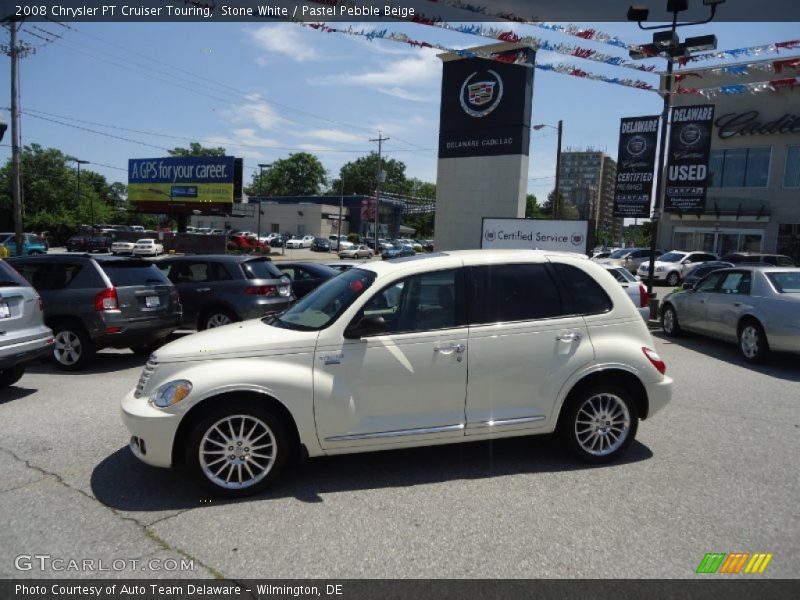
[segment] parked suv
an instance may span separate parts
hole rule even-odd
[[[336,276],[281,314],[192,335],[155,350],[136,386],[122,401],[122,419],[131,433],[130,449],[143,462],[164,468],[183,463],[199,483],[215,493],[231,497],[254,493],[272,483],[297,452],[319,456],[557,432],[569,450],[585,461],[602,464],[619,458],[633,441],[640,419],[650,418],[670,400],[672,386],[647,327],[623,289],[604,268],[574,254],[526,250],[459,251],[390,261],[371,261]]]
[[[759,253],[751,252],[736,252],[722,256],[720,260],[735,264],[746,263],[763,263],[780,267],[794,267],[798,266],[792,258],[788,256],[776,254]]]
[[[128,347],[137,352],[146,352],[180,326],[181,310],[176,289],[153,263],[139,259],[104,256],[62,254],[36,257],[10,259],[9,261],[43,298],[45,323],[56,333],[53,354],[56,365],[65,370],[77,370],[86,367],[92,360],[97,350],[107,347],[123,348]]]
[[[657,257],[654,266],[654,281],[665,281],[668,286],[674,287],[679,285],[687,271],[698,264],[710,261],[717,261],[718,257],[714,254],[702,252],[691,252],[677,251],[673,250]],[[650,261],[646,260],[640,264],[637,273],[641,279],[647,279],[649,275],[649,271]]]
[[[0,389],[15,384],[23,375],[27,364],[52,353],[53,339],[53,332],[44,325],[42,300],[29,283],[4,261],[0,260]]]
[[[158,261],[156,265],[178,289],[183,308],[183,324],[188,327],[203,330],[243,320],[262,317],[266,314],[283,310],[295,300],[289,279],[282,274],[268,258],[229,255],[174,256]]]

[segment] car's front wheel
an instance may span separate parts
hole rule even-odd
[[[272,483],[279,475],[288,461],[292,440],[284,419],[267,408],[250,403],[234,403],[212,412],[199,421],[190,434],[185,459],[191,475],[199,485],[219,496],[233,498],[257,493]]]
[[[665,334],[669,337],[677,337],[681,332],[676,311],[672,305],[668,304],[663,309],[661,321],[662,328]]]
[[[6,369],[0,370],[0,389],[13,385],[19,381],[25,372],[25,367],[12,367]]]
[[[615,461],[628,447],[635,437],[638,426],[638,411],[630,395],[625,389],[609,384],[597,384],[580,388],[572,393],[568,399],[561,416],[558,429],[563,442],[576,457],[586,462],[595,463],[606,463]]]
[[[739,328],[739,347],[743,356],[748,362],[755,363],[760,363],[765,361],[770,353],[768,341],[763,328],[756,320],[750,320],[744,322]]]

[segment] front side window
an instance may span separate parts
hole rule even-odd
[[[471,304],[470,324],[482,324],[521,321],[557,317],[563,314],[559,288],[547,268],[546,264],[509,264],[473,267],[469,293]]]
[[[409,277],[389,285],[381,290],[366,303],[363,310],[364,316],[377,315],[384,317],[386,325],[383,333],[389,334],[437,330],[459,326],[462,320],[458,316],[456,301],[456,294],[458,275],[457,270],[446,270],[426,273]]]
[[[769,167],[771,155],[771,148],[738,148],[725,150],[712,150],[709,161],[710,179],[710,187],[766,187],[768,183]]]

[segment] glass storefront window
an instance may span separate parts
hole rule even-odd
[[[760,235],[751,235],[743,235],[742,237],[741,250],[748,252],[761,252],[761,239],[762,239]]]
[[[710,187],[767,187],[768,181],[771,153],[771,148],[739,148],[724,150],[711,150],[709,162]]]
[[[787,153],[783,186],[786,187],[800,187],[800,146],[789,146],[787,149]]]
[[[722,180],[722,187],[744,187],[747,159],[747,149],[733,149],[725,151],[724,158]]]

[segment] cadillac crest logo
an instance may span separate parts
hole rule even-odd
[[[700,127],[693,123],[689,123],[682,128],[679,135],[680,141],[686,146],[692,146],[700,142],[703,137],[703,132]]]
[[[478,72],[473,72],[463,83],[460,90],[460,104],[464,111],[472,117],[485,117],[497,108],[503,96],[503,81],[496,71],[490,69],[486,71],[487,79],[473,81]]]
[[[642,136],[638,135],[633,137],[629,140],[626,148],[631,157],[637,157],[643,154],[647,148],[647,140]]]

